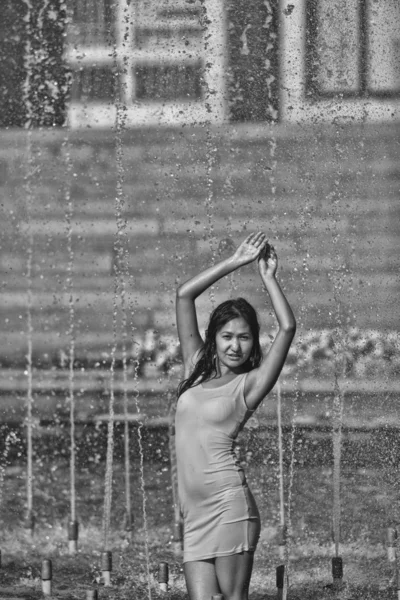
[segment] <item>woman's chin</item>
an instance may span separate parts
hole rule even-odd
[[[247,359],[242,357],[235,358],[231,357],[224,357],[223,361],[220,361],[227,367],[231,370],[235,371],[241,368],[245,364]]]

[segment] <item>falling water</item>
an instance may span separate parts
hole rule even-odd
[[[115,260],[114,264],[115,284],[113,323],[114,339],[113,358],[115,362],[117,318],[117,297],[118,291],[121,310],[123,381],[124,435],[124,455],[126,506],[126,524],[130,528],[133,520],[131,501],[129,424],[128,417],[129,410],[128,399],[127,339],[129,324],[131,331],[133,344],[135,344],[134,334],[135,328],[132,320],[128,319],[127,290],[127,279],[129,278],[132,290],[135,289],[133,277],[129,275],[129,255],[126,231],[126,220],[123,216],[125,202],[123,186],[124,179],[123,152],[123,144],[122,135],[125,128],[126,112],[121,98],[117,97],[115,104],[116,111],[115,134],[117,174],[117,185],[115,201],[115,214],[117,229],[114,247]],[[151,600],[151,584],[149,546],[144,469],[144,456],[142,436],[143,423],[140,418],[139,394],[138,385],[138,361],[134,360],[134,397],[136,409],[139,416],[138,429],[138,442],[140,458],[140,476],[142,496],[142,511],[144,524],[146,564],[149,600]],[[122,18],[124,30],[121,38],[126,39],[130,25],[130,7],[128,2],[122,10]],[[116,51],[114,54],[114,65],[116,76],[125,74],[129,66],[127,56],[123,53],[122,60],[122,67],[118,64]],[[129,302],[129,308],[132,318],[134,313],[134,303],[130,297]],[[110,457],[108,461],[110,471],[112,471],[112,460]],[[110,395],[110,417],[113,403]],[[124,84],[120,93],[126,92]],[[109,433],[111,428],[109,422]]]
[[[112,314],[113,332],[113,340],[111,352],[110,377],[109,406],[107,429],[107,443],[104,496],[103,519],[102,527],[103,545],[103,551],[108,549],[109,532],[111,517],[112,493],[113,460],[114,442],[115,395],[115,368],[117,347],[118,325],[119,276],[119,258],[120,254],[119,243],[119,230],[117,230],[114,243],[114,260],[113,269],[114,273]]]
[[[212,130],[211,122],[209,118],[204,124],[206,131],[206,152],[207,158],[206,183],[207,195],[205,201],[207,224],[207,235],[210,247],[211,255],[211,264],[215,264],[216,256],[214,225],[214,187],[213,174],[216,163],[218,148]],[[208,44],[207,38],[209,17],[207,13],[207,6],[203,2],[199,15],[199,21],[203,34],[203,40],[205,52]],[[211,106],[209,102],[211,91],[206,83],[204,83],[205,87],[204,93],[205,97],[205,103],[207,111],[211,114]],[[214,285],[209,287],[209,296],[213,310],[215,303]],[[206,65],[205,69],[211,68]]]
[[[339,556],[340,532],[341,500],[340,502],[340,485],[341,447],[342,431],[343,399],[343,394],[340,388],[337,369],[335,367],[334,399],[333,404],[332,425],[333,447],[333,458],[334,462],[333,469],[333,535],[335,550],[335,557]]]
[[[280,542],[280,548],[281,557],[287,565],[288,559],[288,548],[287,544],[284,487],[283,437],[282,420],[282,387],[279,378],[276,384],[277,406],[278,443],[279,461],[278,471],[279,489],[279,511],[280,533],[281,537]],[[271,233],[273,237],[273,246],[279,239],[279,233],[276,214],[277,210],[276,205],[276,180],[277,160],[276,155],[277,145],[277,141],[275,129],[276,125],[272,123],[271,136],[268,142],[269,148],[269,164],[263,165],[268,175],[270,190],[271,216]],[[266,7],[269,11],[264,26],[267,30],[268,34],[268,42],[265,51],[265,63],[266,75],[268,83],[268,109],[272,118],[273,114],[273,99],[271,86],[275,78],[270,72],[271,66],[271,62],[268,57],[269,51],[273,48],[274,34],[271,30],[272,24],[272,8],[270,2],[265,2]]]
[[[287,526],[287,542],[288,544],[287,553],[288,561],[290,549],[289,545],[293,537],[292,516],[292,510],[293,490],[295,470],[295,441],[297,429],[297,418],[299,401],[303,393],[300,389],[299,369],[296,369],[294,378],[295,392],[293,402],[293,409],[291,421],[291,430],[289,446],[290,459],[288,491]],[[307,314],[308,307],[305,296],[305,292],[307,288],[308,266],[309,253],[307,248],[303,248],[300,241],[296,250],[296,256],[303,255],[301,263],[293,268],[296,273],[300,267],[300,278],[301,282],[298,288],[298,305],[299,307],[297,316],[298,330],[304,330],[304,324]],[[308,184],[304,206],[301,206],[299,212],[298,227],[300,231],[305,230],[311,220],[312,216],[311,200],[312,190],[310,174],[306,172],[305,177]],[[315,161],[315,148],[310,159]],[[301,333],[297,342],[299,345],[301,341]]]
[[[33,398],[32,390],[33,386],[32,359],[32,339],[33,335],[32,318],[32,270],[33,248],[33,236],[30,224],[30,218],[28,215],[28,232],[27,237],[28,241],[26,277],[27,281],[27,367],[26,371],[27,377],[27,414],[26,418],[27,430],[27,501],[28,521],[32,520],[31,519],[33,507],[33,455],[32,436],[33,420],[32,416]],[[26,181],[27,203],[29,205],[31,193],[29,179],[29,174]],[[32,154],[30,144],[31,140],[28,133],[28,155]],[[32,166],[32,161],[28,159],[28,165]],[[31,207],[28,206],[28,212]]]
[[[135,311],[135,307],[132,298],[128,298],[129,312],[132,318],[128,320],[128,312],[126,288],[127,276],[129,280],[132,291],[134,288],[133,276],[129,274],[129,256],[126,241],[126,222],[122,219],[123,199],[121,192],[117,197],[115,210],[118,230],[118,238],[116,242],[118,247],[117,254],[120,258],[116,271],[116,280],[120,287],[120,293],[122,313],[123,339],[123,377],[124,427],[124,446],[126,509],[127,526],[132,524],[133,518],[131,503],[130,468],[130,454],[128,408],[127,355],[126,348],[127,338],[125,332],[130,328],[132,336],[132,346],[135,347],[135,327],[132,320]],[[136,411],[139,417],[137,434],[139,451],[140,479],[142,498],[142,505],[143,525],[145,537],[145,545],[146,567],[149,599],[151,600],[151,584],[149,544],[144,465],[144,453],[142,435],[143,422],[140,417],[139,392],[139,360],[134,355],[133,359],[134,375],[134,387],[133,394]],[[117,138],[120,142],[117,146],[117,161],[120,172],[118,189],[122,192],[123,163],[123,152],[121,135],[122,129],[118,127],[119,134]]]
[[[340,179],[340,171],[335,181],[334,188],[331,194],[331,207],[333,255],[336,263],[331,275],[335,308],[334,353],[334,392],[332,416],[333,471],[333,511],[332,520],[333,536],[336,558],[339,554],[341,510],[340,483],[341,475],[341,454],[344,399],[344,393],[341,387],[340,380],[344,374],[346,340],[344,334],[342,295],[345,273],[341,259],[340,249],[341,237],[338,225],[340,221],[340,204],[341,200]],[[338,141],[335,141],[335,153],[339,163],[342,153]]]
[[[230,172],[226,177],[223,187],[221,201],[225,207],[229,201],[230,208],[227,223],[227,227],[228,237],[223,244],[226,246],[221,248],[221,241],[218,250],[220,254],[225,248],[234,253],[236,247],[233,241],[233,236],[232,219],[231,215],[235,214],[236,203],[233,192],[232,175]],[[229,276],[229,284],[230,298],[232,298],[236,295],[237,285],[235,281],[235,272],[232,272]]]
[[[146,495],[144,471],[144,456],[142,434],[143,422],[140,418],[139,393],[138,384],[138,363],[136,360],[135,364],[134,381],[135,381],[134,398],[137,413],[139,417],[137,434],[138,436],[139,454],[140,464],[140,478],[142,497],[142,510],[144,526],[145,540],[146,567],[147,575],[149,600],[152,598],[151,591],[150,557],[149,548],[148,523],[147,516],[147,510]]]
[[[217,149],[215,140],[211,130],[211,126],[209,122],[206,123],[206,143],[207,165],[207,195],[205,202],[208,228],[207,226],[207,232],[211,253],[211,265],[214,265],[216,259],[214,243],[215,239],[214,228],[214,208],[213,173],[216,162]],[[209,296],[213,310],[215,305],[214,285],[209,288]]]
[[[113,254],[113,269],[114,281],[112,321],[113,339],[111,352],[109,409],[107,429],[107,444],[104,499],[103,518],[103,550],[108,549],[108,542],[111,516],[114,437],[115,402],[115,371],[116,355],[118,344],[118,301],[125,302],[125,288],[123,284],[123,264],[124,258],[123,239],[125,232],[125,224],[122,218],[123,190],[123,177],[121,132],[123,116],[123,110],[120,97],[120,79],[121,73],[118,58],[118,41],[114,40],[112,51],[116,94],[115,105],[115,140],[117,175],[115,203],[115,216],[117,228],[114,239]],[[124,346],[125,352],[125,370],[126,368],[126,346]]]
[[[116,276],[119,280],[119,288],[121,308],[122,350],[123,382],[124,439],[125,492],[126,510],[126,527],[128,531],[132,530],[133,517],[132,512],[130,470],[130,445],[128,413],[129,415],[128,390],[127,340],[128,334],[128,322],[126,294],[126,281],[129,271],[129,258],[126,235],[126,222],[123,217],[123,213],[125,202],[123,186],[124,182],[123,147],[122,135],[125,127],[125,107],[119,98],[116,103],[116,117],[115,138],[116,152],[117,182],[115,204],[115,214],[117,226],[117,238],[115,247],[116,267]],[[129,25],[129,17],[124,14],[124,22],[127,28]],[[124,62],[122,70],[122,75],[128,67],[124,56]]]
[[[75,410],[74,377],[75,341],[75,308],[73,284],[74,254],[72,243],[72,220],[74,211],[73,202],[70,192],[69,176],[72,172],[72,166],[69,151],[69,141],[67,136],[64,141],[65,157],[67,180],[65,191],[66,212],[65,215],[67,231],[67,248],[68,256],[67,275],[65,285],[68,296],[68,324],[69,350],[68,354],[69,370],[69,388],[68,399],[70,407],[70,511],[71,521],[76,521],[76,500],[75,477],[76,448],[75,437]]]
[[[114,386],[115,382],[115,368],[117,344],[117,327],[118,307],[117,303],[118,299],[118,282],[115,276],[114,286],[113,305],[113,343],[111,352],[110,381],[109,413],[108,417],[107,434],[107,442],[106,463],[105,476],[104,499],[102,531],[103,541],[103,549],[107,551],[111,516],[112,490],[113,455],[114,445],[114,420],[115,414],[114,410],[115,400]]]
[[[33,196],[32,189],[32,183],[35,172],[35,166],[32,148],[32,132],[31,128],[34,114],[34,107],[30,98],[34,64],[33,50],[31,41],[32,33],[31,21],[32,17],[32,6],[29,0],[24,0],[27,7],[26,24],[26,30],[27,38],[25,46],[24,59],[26,76],[23,86],[23,94],[26,113],[25,127],[27,131],[26,136],[27,170],[24,180],[25,197],[26,201],[27,233],[27,255],[26,270],[27,292],[27,310],[26,314],[27,320],[26,328],[27,336],[27,366],[26,370],[27,380],[26,415],[27,437],[27,515],[26,528],[33,531],[33,458],[32,436],[33,420],[32,415],[33,399],[32,390],[33,384],[32,361],[33,328],[32,323],[32,277],[33,247],[34,243],[31,225],[31,217]]]
[[[120,251],[119,276],[121,309],[122,345],[123,387],[124,434],[124,455],[125,477],[126,525],[127,531],[132,531],[133,521],[131,494],[131,480],[129,419],[128,384],[127,343],[129,325],[128,320],[128,310],[126,298],[126,275],[128,274],[129,264],[128,250],[123,248],[122,242],[125,237],[125,225],[122,218],[123,198],[122,194],[123,192],[122,185],[124,173],[123,172],[123,155],[122,150],[121,129],[118,130],[117,147],[118,189],[117,195],[119,199],[116,203],[116,211],[119,236],[119,240],[121,244]]]
[[[273,8],[270,1],[265,0],[264,4],[267,11],[266,19],[264,25],[267,36],[267,44],[265,48],[265,57],[264,66],[267,85],[268,96],[267,101],[267,108],[271,121],[271,135],[268,141],[269,150],[268,157],[268,162],[261,164],[268,176],[270,191],[270,198],[271,214],[270,223],[272,240],[268,240],[273,246],[279,239],[279,231],[277,217],[277,199],[276,194],[277,188],[276,183],[277,159],[276,154],[278,146],[276,132],[276,111],[274,107],[273,88],[275,78],[272,72],[272,62],[270,58],[270,53],[274,50],[274,46],[277,41],[277,36],[273,28]],[[288,566],[289,558],[289,548],[287,543],[286,526],[284,479],[284,461],[283,438],[282,415],[282,386],[279,379],[276,384],[277,410],[278,445],[278,455],[279,509],[280,538],[279,543],[280,558],[285,561],[286,566]],[[289,499],[290,497],[290,481],[289,483]]]
[[[123,362],[123,399],[124,421],[124,454],[125,476],[125,487],[126,509],[126,527],[127,531],[132,531],[133,524],[133,520],[131,496],[131,486],[130,473],[131,469],[130,462],[130,448],[129,425],[128,417],[129,413],[128,395],[127,390],[128,385],[127,376],[127,362],[126,339],[126,335],[124,332],[123,337],[123,354],[122,358]],[[124,311],[122,320],[124,331],[125,333],[127,324],[126,311]]]
[[[62,144],[65,173],[64,195],[65,209],[65,217],[68,261],[67,266],[67,275],[65,281],[65,288],[68,298],[68,325],[67,336],[69,340],[68,357],[68,399],[70,411],[70,518],[71,522],[76,522],[76,451],[75,428],[75,396],[74,391],[75,375],[74,371],[75,353],[75,309],[74,286],[73,282],[74,264],[75,259],[73,245],[73,231],[72,222],[74,214],[74,203],[71,194],[71,185],[73,170],[69,132],[69,124],[65,122],[66,132]],[[62,92],[64,98],[67,106],[70,98],[71,78],[71,74],[69,71],[66,75],[66,80]],[[66,29],[71,18],[70,10],[66,6],[64,17],[64,25]]]
[[[282,539],[280,540],[282,547],[284,542],[286,542],[285,527],[286,523],[285,514],[284,480],[283,444],[282,415],[282,389],[279,379],[276,385],[277,405],[277,414],[278,436],[279,467],[278,475],[279,481],[279,516]],[[287,547],[285,543],[284,549],[286,554]],[[287,559],[286,555],[280,558]]]
[[[3,488],[5,473],[5,468],[7,464],[8,457],[11,445],[18,442],[18,438],[15,432],[11,431],[6,436],[4,443],[4,448],[0,464],[0,510],[2,505],[3,493]]]

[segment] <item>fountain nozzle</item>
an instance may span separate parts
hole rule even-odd
[[[162,592],[167,592],[168,590],[169,572],[169,568],[168,563],[164,562],[159,563],[158,579],[159,587]]]
[[[77,521],[71,520],[68,525],[68,531],[69,553],[74,555],[77,551],[78,543],[79,529],[79,525]]]

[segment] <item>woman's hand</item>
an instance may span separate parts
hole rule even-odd
[[[253,261],[259,257],[265,247],[267,242],[265,234],[261,232],[251,234],[242,242],[233,255],[233,259],[241,266],[249,263]]]
[[[268,278],[275,277],[278,265],[278,260],[277,255],[273,246],[268,245],[267,252],[260,255],[258,259],[258,266],[260,274],[262,278]]]

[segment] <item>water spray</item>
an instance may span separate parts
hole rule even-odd
[[[68,360],[68,365],[69,369],[68,374],[68,399],[70,411],[70,520],[68,528],[68,545],[70,554],[76,554],[78,547],[78,523],[76,519],[76,477],[75,473],[76,467],[75,417],[74,371],[75,349],[75,301],[73,291],[74,252],[72,242],[72,223],[74,208],[71,196],[69,182],[72,171],[72,166],[69,148],[69,139],[67,134],[64,140],[65,158],[67,177],[68,181],[66,185],[65,192],[66,211],[65,215],[67,234],[67,246],[68,256],[67,275],[65,285],[66,291],[69,299],[68,304],[68,335],[69,339]]]
[[[25,513],[24,521],[23,523],[23,527],[26,531],[28,533],[32,536],[34,533],[34,531],[36,523],[36,519],[34,514],[32,510],[28,508]]]
[[[148,596],[149,600],[152,600],[151,589],[150,558],[149,544],[148,527],[144,471],[144,454],[142,434],[143,422],[140,409],[139,400],[139,361],[137,356],[134,361],[134,386],[133,397],[138,419],[137,438],[139,450],[140,478],[142,497],[142,511],[145,536],[146,576],[147,574],[148,592]],[[133,346],[136,342],[134,336],[135,328],[132,321],[130,321],[132,340]],[[134,315],[134,306],[131,297],[129,300],[129,306],[131,315]],[[129,278],[133,289],[134,289],[134,283],[133,278],[130,274]],[[124,257],[127,257],[126,252]]]
[[[142,497],[142,509],[145,537],[146,570],[148,586],[148,594],[149,600],[152,600],[151,589],[150,558],[149,546],[148,527],[147,515],[146,496],[144,473],[144,455],[142,435],[143,422],[140,417],[139,395],[138,382],[138,362],[136,359],[134,369],[134,379],[135,383],[134,396],[134,400],[137,413],[139,417],[137,435],[139,448],[140,470],[140,478]]]
[[[134,519],[132,511],[131,486],[130,445],[128,387],[127,345],[128,333],[128,309],[126,299],[126,292],[127,278],[129,274],[129,259],[126,235],[126,222],[123,217],[123,211],[125,203],[124,190],[124,178],[125,174],[123,162],[124,157],[122,136],[125,126],[126,116],[125,105],[121,99],[117,98],[115,105],[116,110],[115,133],[115,139],[117,174],[117,181],[115,203],[115,213],[118,235],[115,246],[115,252],[117,263],[116,275],[119,279],[121,310],[122,347],[123,389],[124,435],[125,496],[126,508],[124,523],[126,532],[132,537]],[[129,33],[129,1],[123,6],[119,6],[119,20],[122,25],[122,37],[127,40]],[[124,53],[124,44],[119,44],[118,49],[123,65],[121,72],[122,81],[121,88],[122,96],[126,91],[125,75],[128,68],[129,59]],[[118,75],[120,66],[117,61],[118,55],[114,55],[114,67]]]
[[[207,233],[211,254],[211,265],[214,265],[216,257],[216,249],[214,246],[215,237],[213,220],[214,214],[214,206],[213,173],[216,163],[218,150],[216,145],[216,141],[211,130],[211,122],[209,118],[204,123],[206,130],[206,147],[207,165],[206,174],[207,180],[206,184],[207,194],[205,201],[206,213],[208,226],[207,227]],[[208,8],[204,2],[199,13],[199,22],[203,35],[205,51],[209,43],[209,27],[212,21],[208,12]],[[211,91],[209,85],[205,80],[204,85],[205,102],[209,113],[212,113],[210,98]],[[209,291],[209,296],[212,308],[215,309],[215,301],[214,286],[210,286]],[[210,69],[211,65],[207,63],[206,69]]]
[[[175,555],[180,556],[183,549],[183,525],[180,510],[178,491],[178,486],[177,463],[176,458],[175,435],[175,425],[171,420],[169,427],[169,446],[171,466],[171,479],[174,513],[173,535],[172,542],[172,548]],[[174,413],[171,410],[172,418]]]
[[[32,362],[32,338],[33,334],[32,317],[32,282],[33,244],[33,235],[31,225],[32,195],[32,179],[35,169],[32,148],[32,135],[31,128],[34,112],[32,103],[30,99],[31,83],[34,62],[32,44],[31,45],[32,28],[31,22],[32,16],[32,4],[26,0],[27,9],[26,26],[27,40],[25,46],[24,60],[26,71],[26,78],[23,85],[23,93],[27,117],[25,125],[27,132],[26,146],[28,156],[27,160],[28,170],[25,176],[25,186],[27,217],[27,258],[26,269],[27,291],[27,353],[26,357],[27,361],[26,373],[27,377],[26,415],[27,461],[27,512],[23,527],[33,535],[34,529],[33,502],[33,456],[32,437],[33,419],[32,414],[33,398],[32,391],[33,385]]]
[[[217,151],[216,142],[212,134],[209,122],[207,122],[206,138],[207,158],[207,197],[205,202],[208,224],[208,235],[211,254],[211,265],[214,265],[216,256],[215,257],[214,238],[215,240],[213,218],[214,207],[213,200],[214,196],[213,187],[213,172],[216,162],[216,157]],[[209,296],[212,308],[213,310],[215,307],[215,296],[213,286],[210,286],[209,291]]]
[[[281,399],[282,393],[279,379],[276,385],[277,403],[278,442],[279,454],[279,496],[280,518],[278,542],[279,548],[279,556],[281,560],[285,560],[287,557],[287,526],[285,520],[284,482],[283,461],[283,448],[282,415],[282,410]]]
[[[113,307],[112,318],[113,340],[111,352],[110,377],[110,391],[107,433],[107,444],[103,517],[103,556],[107,552],[109,531],[111,518],[113,462],[114,441],[115,395],[115,369],[117,346],[118,324],[118,302],[122,277],[123,263],[124,256],[122,242],[124,235],[124,225],[121,217],[122,201],[123,203],[122,168],[121,119],[120,100],[116,99],[115,123],[116,135],[116,159],[118,167],[118,174],[115,201],[115,214],[117,229],[114,236],[113,251],[114,260],[113,265],[114,286],[113,295]],[[118,82],[119,68],[116,42],[113,51],[114,73],[116,85],[118,91]]]
[[[228,237],[220,241],[218,248],[218,253],[221,253],[225,250],[233,253],[236,248],[233,238],[232,218],[231,215],[235,213],[236,203],[233,193],[233,189],[231,175],[229,174],[224,182],[222,193],[222,202],[225,207],[229,200],[231,208],[229,212],[226,229],[227,229]],[[235,282],[235,273],[234,271],[229,274],[229,282],[230,298],[233,298],[236,294],[237,286]]]
[[[339,553],[341,513],[341,494],[340,490],[341,468],[342,435],[344,400],[344,393],[340,385],[340,379],[345,373],[345,359],[346,341],[343,331],[342,297],[343,277],[338,271],[341,267],[339,250],[335,254],[338,265],[331,275],[333,282],[333,293],[336,310],[336,318],[334,334],[334,392],[332,414],[333,476],[333,515],[332,519],[333,527],[334,552],[335,556],[332,559],[332,566],[333,586],[338,587],[342,586],[343,570],[343,562]],[[340,234],[338,230],[338,224],[340,220],[339,206],[341,195],[339,186],[340,178],[335,181],[335,188],[332,194],[332,215],[333,227],[332,242],[335,249],[340,242]],[[338,144],[335,144],[335,150],[339,152]]]

